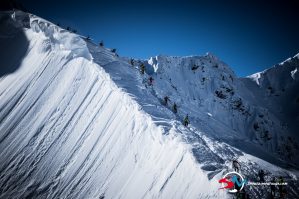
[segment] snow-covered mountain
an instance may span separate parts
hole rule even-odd
[[[220,188],[218,181],[227,172],[232,170],[232,160],[237,158],[241,165],[241,174],[250,180],[257,181],[257,174],[260,169],[267,171],[266,180],[282,175],[287,183],[288,197],[293,198],[299,195],[298,181],[298,168],[299,88],[298,79],[299,55],[269,69],[245,78],[238,78],[228,66],[213,55],[182,57],[161,56],[153,57],[148,60],[133,60],[119,56],[108,48],[96,45],[90,40],[66,30],[36,16],[18,11],[1,12],[0,19],[1,68],[14,69],[3,74],[0,80],[0,198],[229,198],[233,196]],[[253,198],[266,198],[271,188],[246,186],[245,190]],[[187,128],[181,123],[188,113],[190,124]],[[165,105],[164,96],[169,96],[170,101]],[[145,74],[140,73],[142,63],[145,67]],[[173,110],[173,103],[177,103],[177,114]]]

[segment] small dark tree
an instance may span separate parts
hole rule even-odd
[[[263,135],[261,135],[261,139],[262,138],[266,141],[267,140],[271,140],[267,138],[269,138],[269,131],[267,130],[263,132]]]
[[[69,31],[70,29],[69,25],[66,29]]]
[[[238,99],[237,100],[233,102],[236,109],[240,109],[243,104],[242,99],[240,98]]]
[[[104,46],[104,42],[102,41],[100,41],[99,46],[103,47]]]
[[[111,51],[112,53],[116,53],[116,49],[114,47]]]
[[[226,92],[228,93],[234,91],[232,90],[234,89],[230,88],[225,87]]]
[[[218,68],[218,64],[216,64],[212,67]]]
[[[272,95],[274,93],[274,89],[270,86],[269,85],[268,89]]]
[[[254,123],[253,127],[256,131],[257,129],[258,131],[259,127],[258,123]]]
[[[132,58],[130,58],[130,63],[133,67],[134,63],[134,59]]]
[[[226,99],[227,97],[228,96],[224,95],[222,91],[215,91],[216,96],[221,99]]]
[[[194,64],[191,69],[193,71],[194,71],[200,67]]]

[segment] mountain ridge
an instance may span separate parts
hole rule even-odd
[[[270,104],[266,106],[262,100],[266,96],[272,104],[276,93],[256,92],[257,88],[251,78],[238,78],[228,66],[213,55],[189,57],[158,56],[145,60],[133,60],[133,65],[129,58],[120,57],[109,49],[96,45],[89,39],[72,33],[34,15],[29,15],[29,27],[25,26],[24,30],[29,42],[29,49],[19,69],[13,73],[0,78],[0,112],[1,124],[0,144],[2,161],[0,168],[0,197],[13,197],[17,189],[21,189],[19,197],[73,197],[80,198],[85,196],[96,197],[103,195],[108,198],[118,197],[123,198],[160,198],[185,196],[189,198],[200,197],[230,197],[224,192],[219,192],[218,179],[226,172],[231,170],[231,160],[239,159],[243,176],[256,180],[253,173],[257,173],[259,169],[267,170],[270,174],[267,179],[273,176],[283,175],[288,180],[293,190],[290,194],[297,195],[296,182],[296,174],[292,169],[298,170],[295,142],[290,150],[281,138],[282,134],[288,142],[288,128],[280,124],[281,119]],[[267,194],[257,188],[250,188],[252,198],[260,198]],[[16,11],[9,15],[16,23],[20,19],[27,19],[24,13]],[[188,113],[190,121],[189,127],[184,127],[181,122]],[[174,101],[178,106],[178,113],[174,113],[172,108]],[[145,64],[145,74],[140,73],[140,65]],[[164,96],[171,98],[169,104],[165,105]],[[145,185],[141,187],[142,178],[146,179]],[[50,162],[56,166],[52,168],[47,167]],[[119,143],[123,148],[118,148],[114,143]],[[14,173],[18,171],[22,172],[15,177]],[[42,176],[42,181],[37,180],[37,176]],[[149,80],[150,76],[154,79],[152,84]],[[136,192],[134,187],[139,187],[140,191]],[[182,177],[185,183],[179,183]],[[98,187],[90,183],[95,181]],[[205,188],[198,188],[199,184]],[[291,120],[296,128],[295,121]],[[297,80],[294,85],[298,87]]]

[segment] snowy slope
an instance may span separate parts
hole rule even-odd
[[[30,42],[27,54],[22,61],[20,68],[15,73],[2,78],[0,86],[1,93],[0,160],[0,198],[98,198],[102,195],[108,198],[164,198],[210,196],[225,197],[224,193],[218,192],[218,181],[210,181],[196,163],[187,146],[180,142],[180,138],[174,131],[170,131],[170,136],[163,136],[163,129],[154,124],[149,115],[145,113],[132,97],[116,86],[107,73],[98,65],[93,62],[84,41],[76,35],[67,32],[45,21],[35,17],[30,17],[30,24],[31,28],[24,31]],[[115,58],[110,57],[110,62]]]
[[[286,74],[291,74],[291,79],[276,84],[275,76],[280,75],[282,71],[262,72],[247,78],[238,78],[228,66],[213,55],[182,57],[159,56],[146,60],[135,60],[132,66],[128,58],[118,57],[107,48],[98,46],[80,36],[60,28],[45,20],[19,11],[1,13],[1,21],[5,23],[6,31],[1,31],[1,42],[9,46],[13,38],[18,38],[21,33],[25,35],[29,44],[22,60],[22,52],[15,63],[7,61],[0,63],[20,66],[13,72],[0,78],[0,198],[174,198],[226,198],[231,196],[224,191],[220,191],[218,181],[224,173],[231,170],[231,159],[238,159],[242,166],[242,174],[255,181],[258,169],[265,169],[268,173],[267,180],[274,176],[284,176],[289,183],[289,198],[299,194],[297,179],[298,158],[296,154],[296,119],[285,117],[292,111],[296,116],[298,104],[288,104],[289,96],[298,90],[298,62],[287,61],[281,65]],[[266,92],[269,84],[277,90],[283,83],[286,95],[277,98]],[[254,187],[248,187],[249,193],[254,198],[266,197],[267,192]],[[182,125],[182,119],[189,113],[191,125],[187,128]],[[145,64],[146,72],[143,76],[138,70],[141,63]],[[178,106],[178,114],[171,111],[174,101]],[[162,102],[166,94],[171,100],[167,106]],[[286,148],[289,144],[287,136],[291,136],[292,144],[291,149]],[[153,85],[149,85],[149,76],[154,78]],[[275,107],[281,107],[285,112],[276,111]]]

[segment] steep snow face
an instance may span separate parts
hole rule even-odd
[[[204,132],[208,135],[226,142],[242,150],[277,164],[282,165],[280,159],[283,159],[292,164],[298,164],[298,135],[295,134],[298,128],[298,102],[296,101],[298,97],[298,81],[296,78],[296,69],[299,65],[297,58],[293,58],[291,64],[289,60],[279,67],[279,69],[269,70],[265,75],[260,73],[254,75],[254,80],[258,85],[254,84],[249,79],[237,78],[227,65],[219,60],[214,55],[208,54],[204,56],[180,57],[159,56],[149,59],[147,67],[147,74],[155,79],[152,87],[154,94],[163,102],[163,97],[168,96],[171,101],[167,105],[170,110],[175,102],[179,108],[176,115],[177,119],[182,120],[188,113],[191,120],[191,125],[197,129]],[[264,87],[271,88],[270,85],[274,88],[269,93]],[[283,92],[283,97],[276,97]],[[279,91],[273,95],[274,89]],[[290,145],[287,141],[292,140]],[[278,75],[282,77],[278,79]]]
[[[219,185],[217,180],[210,181],[205,173],[196,162],[188,146],[182,142],[182,137],[177,133],[175,128],[170,129],[166,136],[164,129],[156,125],[151,118],[132,97],[116,86],[109,75],[98,65],[94,63],[85,42],[77,35],[65,31],[42,19],[30,16],[30,28],[23,30],[30,43],[27,52],[17,72],[0,78],[0,198],[156,198],[195,198],[200,197],[227,198],[226,192],[218,191]],[[104,61],[112,63],[118,59],[112,53],[107,50]],[[13,15],[24,15],[24,13],[17,12]]]

